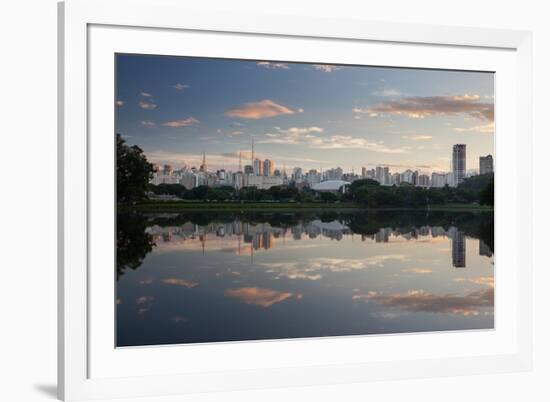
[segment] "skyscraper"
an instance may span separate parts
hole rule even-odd
[[[269,159],[265,159],[263,162],[263,175],[266,176],[271,176],[273,172],[273,168],[274,166],[273,162]]]
[[[203,157],[202,162],[200,166],[200,171],[205,172],[207,171],[206,161],[205,152],[203,152]]]
[[[455,144],[453,146],[452,165],[453,169],[454,185],[457,186],[463,182],[465,177],[466,169],[466,144]]]
[[[493,173],[493,159],[492,155],[488,155],[486,156],[481,156],[479,159],[479,171],[481,175],[486,174]]]
[[[260,176],[261,174],[262,176],[262,161],[259,159],[254,159],[253,164],[254,175]]]

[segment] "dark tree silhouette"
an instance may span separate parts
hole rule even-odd
[[[153,250],[154,243],[151,235],[145,231],[148,225],[147,219],[142,215],[135,213],[119,213],[117,216],[117,250],[116,254],[117,260],[117,280],[125,273],[128,268],[135,270],[140,266],[148,253]]]
[[[152,178],[153,168],[152,164],[147,161],[142,149],[137,146],[128,146],[118,133],[117,135],[117,202],[122,203],[133,203],[145,199],[149,181]]]

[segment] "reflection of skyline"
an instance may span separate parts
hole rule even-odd
[[[466,268],[466,243],[465,236],[464,232],[460,231],[454,226],[450,231],[452,243],[452,254],[453,266],[457,268]]]
[[[117,345],[121,346],[271,339],[370,334],[494,328],[494,259],[491,215],[429,212],[396,211],[336,213],[295,212],[291,213],[225,212],[142,214],[142,225],[135,225],[142,236],[128,236],[129,251],[134,251],[140,239],[146,238],[155,243],[152,250],[141,253],[139,269],[129,269],[117,282]],[[467,263],[467,269],[452,268]]]
[[[155,243],[159,246],[195,240],[200,240],[203,255],[207,250],[207,242],[218,242],[226,238],[226,248],[232,249],[236,245],[234,252],[238,255],[249,254],[253,255],[254,251],[267,251],[273,248],[275,244],[274,239],[280,239],[284,241],[288,238],[296,241],[321,238],[339,241],[346,236],[353,236],[354,232],[346,225],[338,221],[324,222],[318,220],[297,224],[289,228],[273,226],[268,223],[253,223],[236,220],[231,222],[219,223],[213,222],[206,225],[200,225],[189,222],[178,226],[162,226],[154,225],[147,228],[147,232],[152,236]],[[399,228],[383,227],[373,234],[361,234],[361,242],[370,241],[377,243],[386,243],[415,240],[429,241],[430,238],[446,238],[451,240],[451,247],[452,265],[456,268],[466,268],[466,233],[451,225],[448,229],[440,226],[421,226],[410,228]],[[493,253],[484,241],[479,238],[479,256],[492,257]]]

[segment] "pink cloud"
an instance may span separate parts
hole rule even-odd
[[[290,115],[301,111],[301,109],[295,110],[268,99],[254,102],[250,102],[238,107],[227,110],[225,114],[226,116],[239,118],[256,120],[258,119],[274,117],[280,115]]]
[[[466,95],[457,96],[430,96],[424,97],[418,96],[383,102],[373,106],[364,109],[358,108],[352,109],[356,113],[363,113],[375,117],[381,114],[404,115],[410,118],[424,118],[439,115],[465,115],[482,120],[490,121],[494,121],[494,102],[481,102],[479,95]]]

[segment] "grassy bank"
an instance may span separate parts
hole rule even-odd
[[[225,202],[199,202],[177,201],[153,201],[151,202],[144,202],[131,206],[118,206],[118,211],[125,211],[134,210],[144,212],[180,212],[191,210],[230,211],[241,211],[245,210],[254,211],[286,211],[307,210],[374,210],[373,209],[354,203],[303,203],[251,202],[247,203]],[[493,207],[474,204],[443,204],[417,208],[376,208],[375,210],[426,210],[449,211],[493,211]]]

